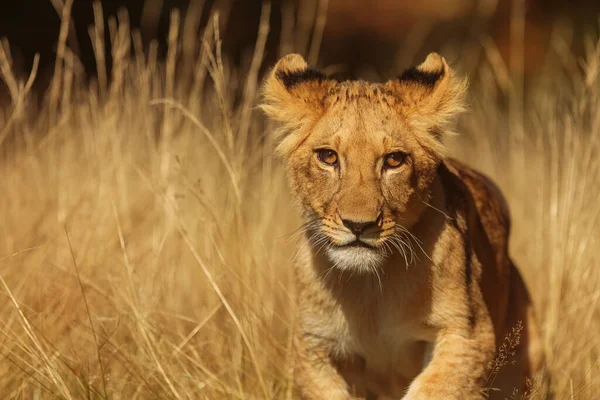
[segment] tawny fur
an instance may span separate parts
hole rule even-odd
[[[306,222],[306,232],[295,267],[297,279],[300,325],[296,335],[296,383],[302,399],[394,398],[399,399],[483,399],[495,354],[505,335],[521,320],[524,327],[514,364],[505,367],[491,385],[501,390],[501,398],[509,396],[514,388],[522,388],[525,378],[538,372],[542,362],[540,341],[527,288],[508,254],[509,212],[500,191],[491,181],[465,165],[445,156],[442,141],[454,116],[462,110],[465,79],[459,79],[441,56],[431,53],[424,63],[385,83],[333,80],[309,68],[300,55],[289,55],[280,60],[266,81],[264,111],[279,123],[277,151],[285,160],[293,193]],[[348,246],[355,236],[343,221],[368,222],[370,228],[361,234],[364,246]],[[385,155],[396,152],[406,155],[398,168],[385,168]],[[336,165],[324,164],[317,154],[322,148],[337,152]]]

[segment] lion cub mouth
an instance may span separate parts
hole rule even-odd
[[[374,250],[377,248],[376,247],[362,241],[358,239],[355,240],[349,243],[342,245],[337,245],[337,247],[342,248],[360,247]]]
[[[381,267],[385,258],[384,254],[375,247],[361,240],[357,239],[349,243],[341,245],[333,245],[328,247],[326,251],[326,255],[335,268],[342,270],[364,273],[372,273]]]

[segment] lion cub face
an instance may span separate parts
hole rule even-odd
[[[301,56],[289,55],[280,60],[266,82],[264,111],[283,124],[278,132],[278,152],[285,160],[294,194],[302,207],[313,248],[322,249],[336,267],[356,271],[375,271],[393,250],[402,251],[407,241],[408,229],[418,218],[425,206],[443,149],[440,139],[451,116],[460,110],[464,83],[456,80],[442,57],[432,53],[421,66],[407,70],[400,78],[382,84],[359,81],[339,82],[325,77],[322,73],[308,68]]]

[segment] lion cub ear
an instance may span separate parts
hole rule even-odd
[[[394,92],[401,100],[400,105],[401,111],[417,124],[428,131],[438,135],[447,128],[447,124],[459,113],[464,111],[464,99],[467,87],[467,80],[458,78],[442,56],[436,53],[430,53],[424,62],[403,72],[398,78],[387,82],[388,89]]]
[[[263,103],[261,107],[270,118],[282,123],[282,128],[279,133],[288,132],[299,128],[306,123],[317,118],[325,111],[324,99],[336,82],[326,77],[323,73],[308,66],[303,57],[297,54],[289,54],[280,59],[265,81],[263,92]]]

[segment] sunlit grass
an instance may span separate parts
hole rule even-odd
[[[293,357],[290,332],[294,323],[293,288],[289,267],[295,251],[297,221],[280,164],[272,158],[270,128],[258,110],[261,63],[269,9],[265,6],[262,27],[252,61],[236,70],[221,56],[217,25],[209,23],[199,56],[192,59],[174,50],[186,35],[172,28],[166,63],[157,62],[155,47],[143,52],[138,33],[132,32],[124,16],[110,24],[114,64],[111,77],[101,66],[98,80],[85,86],[80,66],[62,34],[57,72],[42,107],[38,107],[29,91],[33,79],[19,79],[13,70],[7,42],[0,51],[0,73],[13,103],[0,111],[0,289],[0,389],[3,398],[233,398],[292,398]],[[494,57],[494,46],[484,41],[486,58],[472,75],[471,109],[459,123],[461,135],[450,142],[453,154],[493,176],[509,198],[513,220],[512,252],[532,291],[543,331],[553,398],[593,399],[600,391],[599,365],[600,349],[600,201],[600,81],[600,47],[594,38],[586,42],[586,60],[574,59],[558,34],[546,68],[521,99],[519,90],[511,85],[509,69]],[[91,32],[100,66],[105,58],[99,38],[105,35],[98,27]],[[101,9],[96,5],[96,17],[102,20]]]

